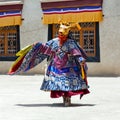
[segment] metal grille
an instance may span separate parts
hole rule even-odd
[[[4,42],[5,38],[5,34],[1,32],[0,33],[0,55],[4,55],[5,51],[5,40]]]
[[[94,41],[95,43],[94,38],[94,31],[85,31],[87,30],[83,31],[83,41],[84,39],[83,44],[83,48],[87,54],[91,54],[93,56],[95,52],[95,46]]]
[[[81,32],[80,43],[83,49],[84,49],[88,56],[93,56],[93,58],[96,54],[96,34],[95,27],[95,23],[84,23],[80,24],[82,28]]]
[[[7,49],[8,53],[9,54],[15,54],[17,51],[17,34],[15,33],[9,33],[7,34],[8,42],[8,51]]]
[[[78,42],[85,51],[88,56],[93,56],[93,58],[96,54],[96,32],[95,27],[96,29],[96,24],[93,22],[89,22],[91,23],[85,22],[87,23],[80,23],[80,25],[82,29],[79,31],[79,30],[75,28],[71,30],[72,36],[72,38]],[[53,24],[53,37],[56,37],[58,33],[59,25],[55,24]]]
[[[58,32],[59,26],[58,24],[53,24],[53,33],[52,37],[54,38],[58,36]]]
[[[0,56],[15,56],[16,53],[18,48],[17,41],[17,26],[8,26],[4,27],[0,27]]]

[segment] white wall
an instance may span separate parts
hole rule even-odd
[[[24,20],[22,21],[22,25],[20,27],[20,47],[21,49],[26,46],[30,44],[34,44],[33,43],[41,41],[41,42],[45,43],[47,41],[48,31],[48,27],[47,25],[43,25],[42,23],[41,16],[42,18],[42,13],[40,4],[40,0],[24,0],[24,3],[22,13],[22,17]],[[1,63],[0,61],[0,75],[1,73],[5,74],[7,73],[10,67],[13,62],[11,62],[5,61],[7,62],[2,61]],[[36,73],[34,74],[40,73],[42,72],[43,74],[44,70],[45,62],[43,62],[43,63],[39,65],[34,69],[27,73]]]
[[[100,40],[100,62],[92,63],[88,63],[89,70],[88,71],[88,75],[97,76],[95,75],[104,76],[114,76],[120,75],[120,66],[119,68],[120,62],[120,46],[119,48],[120,42],[120,12],[119,14],[120,8],[120,1],[118,0],[110,1],[112,0],[103,0],[103,9],[104,19],[100,24],[99,28]],[[40,0],[24,0],[24,3],[22,16],[24,19],[20,28],[20,42],[21,40],[20,47],[22,48],[29,44],[40,41],[44,43],[47,41],[48,33],[48,27],[47,25],[43,25],[42,23],[41,16],[42,18],[42,13],[40,5]],[[39,65],[35,68],[31,70],[27,73],[29,74],[33,74],[44,73],[45,66],[46,62],[43,62],[43,63]],[[0,73],[6,73],[11,65],[13,63],[11,62],[0,62]],[[47,0],[50,1],[52,0]]]
[[[48,31],[48,27],[47,25],[43,25],[42,21],[41,17],[42,19],[42,13],[40,4],[40,0],[24,0],[24,4],[22,16],[24,18],[21,28],[21,48],[22,48],[27,45],[30,44],[32,44],[36,42],[41,42],[45,43],[47,40]],[[31,70],[27,73],[35,73],[35,74],[39,73],[43,73],[45,68],[45,62],[43,62],[34,69]]]
[[[119,68],[120,62],[120,46],[119,48],[120,42],[120,12],[119,14],[120,8],[120,1],[116,0],[113,1],[109,0],[103,0],[103,9],[104,19],[100,24],[100,54],[101,62],[99,63],[90,63],[88,64],[89,68],[89,74],[92,75],[98,75],[102,76],[106,75],[109,76],[115,76],[120,75],[120,66]]]

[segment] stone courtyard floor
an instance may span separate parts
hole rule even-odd
[[[42,75],[17,75],[13,76],[5,75],[0,75],[0,120],[119,120],[120,118],[120,77],[88,77],[88,79],[90,87],[89,89],[91,93],[87,95],[85,95],[80,101],[79,96],[76,96],[72,97],[72,105],[69,107],[64,107],[62,103],[62,98],[58,98],[54,99],[50,98],[50,96],[49,92],[45,92],[40,90],[40,88],[44,76]]]

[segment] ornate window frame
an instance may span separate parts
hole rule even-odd
[[[17,26],[10,26],[0,27],[0,61],[12,61],[16,60],[17,56],[16,58],[16,54],[20,49],[20,40],[19,29],[19,25],[15,25]]]

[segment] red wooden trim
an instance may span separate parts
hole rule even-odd
[[[21,11],[23,7],[23,4],[16,4],[14,5],[4,5],[0,6],[0,11],[10,11],[13,10],[11,11],[17,10]]]
[[[55,8],[59,7],[63,7],[63,6],[67,7],[72,6],[76,6],[90,4],[98,4],[102,5],[102,1],[104,0],[73,0],[75,1],[68,0],[70,1],[66,1],[52,2],[42,2],[41,5],[42,9],[52,8],[56,7]]]

